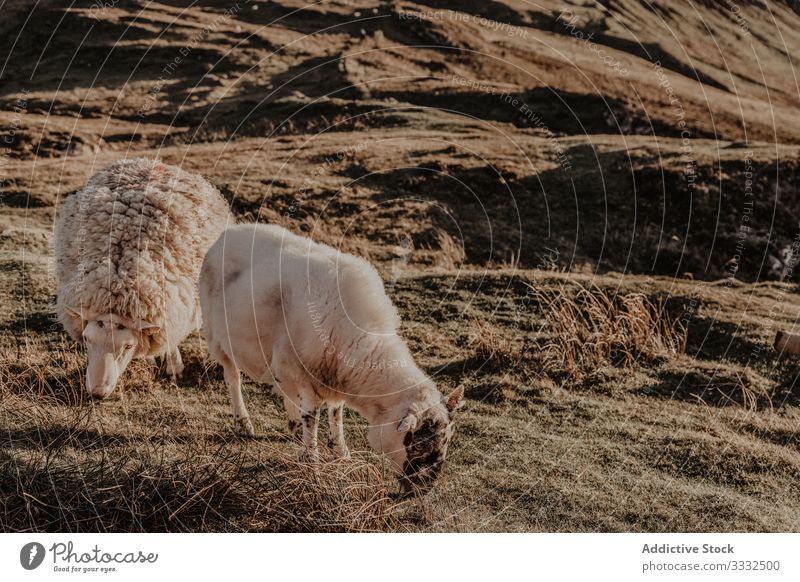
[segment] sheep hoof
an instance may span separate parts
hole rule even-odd
[[[310,449],[306,448],[300,456],[301,462],[309,463],[315,466],[319,464],[320,460],[320,455],[318,449]]]
[[[236,435],[244,437],[253,437],[255,433],[252,423],[248,415],[240,418],[236,418],[234,422],[234,431]]]
[[[179,350],[177,349],[168,354],[165,359],[165,366],[167,372],[173,381],[176,381],[181,378],[184,370],[184,364]]]
[[[351,457],[349,449],[346,445],[339,445],[329,439],[328,444],[328,448],[331,449],[336,457],[342,459],[350,459]]]
[[[170,377],[175,381],[183,377],[184,365],[174,366],[168,368],[168,372]]]
[[[291,436],[297,439],[302,440],[302,425],[300,421],[296,420],[288,420],[288,431]]]

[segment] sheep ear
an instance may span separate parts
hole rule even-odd
[[[413,413],[409,413],[399,422],[397,428],[397,432],[403,433],[412,430],[416,428],[418,422],[416,417]]]
[[[77,309],[68,305],[64,304],[63,306],[65,311],[67,315],[75,319],[79,319],[84,320],[82,309]]]
[[[141,332],[147,335],[153,335],[159,332],[161,328],[158,326],[145,321],[141,319],[136,322],[136,329]]]
[[[464,394],[464,390],[463,386],[459,386],[450,393],[447,399],[446,406],[448,410],[451,414],[456,410],[460,408],[464,405],[463,398]]]

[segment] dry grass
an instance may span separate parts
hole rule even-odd
[[[322,464],[316,469],[310,465],[283,458],[281,464],[285,467],[276,477],[276,486],[273,490],[272,511],[268,520],[276,525],[276,531],[388,531],[397,529],[401,526],[396,514],[400,507],[387,487],[384,478],[374,463],[364,460],[334,460]]]
[[[316,468],[297,460],[297,451],[222,438],[145,437],[100,429],[93,406],[61,408],[61,412],[3,391],[0,417],[7,428],[1,438],[9,445],[0,454],[0,531],[138,532],[179,531],[383,531],[399,529],[395,513],[399,508],[378,468],[368,459],[323,462]]]
[[[549,340],[544,348],[545,368],[552,372],[578,377],[605,366],[629,368],[639,363],[673,357],[683,352],[686,344],[686,333],[679,318],[668,314],[663,303],[655,302],[642,293],[612,294],[596,286],[577,285],[577,291],[573,293],[563,290],[535,290],[536,295],[546,313],[546,324]]]
[[[21,343],[14,347],[0,350],[0,385],[3,389],[19,395],[23,395],[43,401],[72,405],[85,404],[89,398],[85,385],[85,359],[80,348],[61,334],[56,341],[29,340]],[[120,386],[129,390],[146,390],[152,387],[156,378],[157,368],[146,360],[133,360],[120,381]]]
[[[385,459],[367,453],[363,420],[349,414],[346,429],[354,460],[326,460],[317,471],[299,460],[303,447],[286,436],[284,413],[266,388],[245,387],[258,438],[243,441],[233,437],[226,391],[218,367],[207,368],[201,341],[194,335],[183,345],[188,377],[175,385],[144,364],[131,369],[111,398],[98,404],[82,397],[84,354],[57,331],[31,331],[0,354],[0,531],[659,531],[690,530],[794,531],[800,527],[797,487],[800,462],[796,440],[797,406],[776,404],[772,410],[759,394],[774,389],[779,378],[716,359],[716,350],[704,361],[685,354],[652,366],[605,367],[606,375],[585,375],[584,390],[561,390],[540,363],[547,354],[536,347],[556,339],[541,332],[547,304],[524,303],[525,309],[498,308],[473,290],[478,280],[493,293],[509,283],[503,275],[466,277],[460,272],[457,279],[435,276],[399,280],[395,290],[407,322],[420,323],[445,289],[451,289],[453,311],[473,314],[468,327],[458,322],[408,326],[415,354],[426,369],[436,369],[441,387],[467,383],[468,404],[459,414],[457,429],[441,480],[430,494],[407,504],[393,498],[398,484],[381,469]],[[564,294],[565,274],[538,281],[539,290]],[[731,341],[719,339],[703,349],[723,350]],[[755,409],[747,394],[758,392]],[[440,368],[452,356],[456,365]],[[570,294],[578,302],[578,288]]]
[[[671,398],[679,398],[707,406],[721,407],[728,406],[740,407],[749,410],[774,410],[775,385],[750,368],[739,369],[729,365],[705,364],[683,360],[674,362],[664,370],[666,381],[658,391],[663,396]]]
[[[57,343],[47,343],[36,340],[30,340],[18,343],[14,348],[7,347],[0,352],[0,385],[4,391],[41,400],[54,401],[66,404],[81,404],[87,400],[87,392],[85,388],[85,377],[82,369],[83,359],[78,352],[69,345],[65,338],[61,337]]]
[[[757,410],[763,401],[771,410],[772,406],[772,391],[749,380],[747,370],[737,371],[729,375],[717,374],[709,384],[709,388],[713,391],[711,397],[723,405],[739,405],[749,410]]]
[[[314,467],[298,460],[299,447],[283,448],[272,443],[255,443],[217,434],[201,434],[192,439],[184,432],[165,433],[130,422],[135,410],[123,405],[124,420],[108,423],[103,405],[85,397],[82,354],[65,342],[54,349],[34,342],[0,357],[0,472],[0,531],[140,532],[145,531],[382,531],[399,529],[396,513],[401,506],[394,500],[391,486],[372,459],[331,460]],[[117,392],[130,395],[158,387],[153,367],[140,362],[127,371]]]
[[[520,351],[518,347],[494,325],[485,319],[474,318],[469,329],[467,347],[471,353],[468,362],[471,368],[479,368],[486,371],[494,371],[519,364]]]

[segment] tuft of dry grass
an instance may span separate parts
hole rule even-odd
[[[469,330],[467,347],[471,350],[470,360],[473,366],[486,370],[494,370],[501,369],[506,366],[513,366],[519,363],[519,349],[491,323],[482,318],[474,318]]]
[[[748,370],[736,371],[729,375],[715,374],[713,381],[708,384],[708,390],[712,391],[710,396],[720,405],[739,405],[751,410],[755,410],[761,407],[763,402],[767,408],[773,408],[770,390],[752,381],[749,377]]]
[[[349,531],[372,532],[397,530],[400,524],[397,518],[397,511],[401,506],[387,487],[385,479],[375,464],[363,459],[333,460],[322,463],[318,467],[283,456],[280,463],[281,469],[273,473],[270,480],[275,486],[266,490],[268,497],[262,507],[261,516],[266,519],[267,529],[274,531]]]
[[[14,347],[6,347],[0,351],[0,385],[3,391],[64,404],[81,404],[87,399],[84,369],[85,361],[81,354],[70,346],[63,337],[57,342],[47,342],[31,340],[20,342]]]
[[[450,234],[443,230],[437,230],[435,237],[435,242],[434,249],[436,252],[436,263],[439,267],[447,269],[455,269],[461,266],[466,259],[466,256],[463,243],[456,240]]]
[[[576,293],[569,293],[563,289],[534,291],[546,314],[546,330],[550,337],[544,347],[544,361],[546,370],[578,377],[604,366],[629,368],[639,363],[673,357],[684,352],[686,343],[686,332],[679,318],[668,313],[663,302],[655,302],[642,293],[612,294],[594,285],[588,287],[578,283]]]

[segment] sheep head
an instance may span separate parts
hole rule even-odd
[[[69,307],[64,307],[70,316],[81,318],[82,335],[87,349],[88,357],[86,376],[86,386],[89,393],[96,398],[105,398],[113,392],[119,378],[136,354],[142,351],[147,337],[159,331],[158,327],[141,319],[133,320],[111,313],[97,315]]]
[[[420,495],[428,492],[441,471],[454,430],[454,414],[461,406],[464,393],[463,387],[457,387],[447,398],[435,391],[438,397],[435,402],[419,411],[408,411],[399,421],[376,428],[370,433],[370,441],[373,447],[386,453],[392,461],[392,466],[400,481],[403,495]]]

